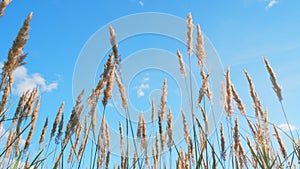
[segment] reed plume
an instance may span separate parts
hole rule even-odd
[[[4,16],[4,12],[6,8],[11,2],[13,0],[2,0],[2,2],[0,2],[0,17],[3,17]]]
[[[210,128],[209,123],[207,118],[206,113],[202,106],[200,106],[202,114],[203,120],[205,124],[205,129],[207,134],[210,133]]]
[[[8,53],[8,57],[6,62],[4,62],[4,64],[2,74],[2,78],[0,86],[1,89],[2,87],[2,86],[8,79],[12,79],[13,72],[17,69],[16,68],[25,64],[25,62],[23,62],[27,55],[28,54],[23,54],[23,50],[29,37],[28,32],[30,28],[30,25],[29,25],[32,18],[32,12],[31,12],[26,19],[23,24],[20,30],[19,31],[17,36],[13,43],[13,44]],[[4,0],[4,1],[8,2],[10,0]],[[3,0],[2,3],[1,5],[3,4]]]
[[[83,139],[79,148],[78,153],[78,157],[81,157],[83,155],[84,149],[85,146],[88,138],[88,119],[89,118],[85,117],[84,128],[84,134]]]
[[[48,117],[47,117],[45,122],[44,125],[40,138],[39,142],[39,146],[40,148],[43,143],[45,136],[48,124]]]
[[[181,110],[182,117],[183,121],[184,131],[184,137],[187,144],[189,143],[189,140],[190,136],[188,127],[186,119],[185,114],[183,110]]]
[[[234,111],[231,101],[232,103],[232,89],[231,89],[232,87],[230,79],[230,68],[228,67],[225,75],[226,79],[226,89],[225,104],[225,113],[228,117],[232,117],[234,113]]]
[[[5,153],[5,157],[8,158],[9,158],[10,153],[11,155],[12,147],[11,145],[13,141],[13,132],[15,124],[16,123],[12,123],[11,127],[10,128],[9,133],[7,137],[6,144],[5,146],[7,149]]]
[[[276,76],[266,57],[264,57],[264,61],[268,72],[269,73],[271,82],[273,86],[273,89],[276,94],[279,101],[282,101],[283,99],[283,98],[281,93],[282,87],[278,85]]]
[[[119,65],[121,61],[121,60],[118,53],[118,45],[116,41],[116,35],[115,31],[112,26],[109,27],[110,37],[110,41],[112,48],[113,54],[115,59],[114,59],[117,65],[118,67]]]
[[[108,80],[106,86],[106,88],[104,92],[104,96],[102,102],[104,107],[106,107],[107,104],[109,99],[112,97],[111,94],[113,89],[114,79],[116,64],[114,64],[109,75]]]
[[[121,155],[124,159],[124,138],[122,124],[123,123],[119,122],[119,126],[120,138],[120,145],[121,151]]]
[[[188,55],[191,56],[192,56],[193,50],[193,45],[192,41],[193,37],[193,28],[194,26],[192,22],[192,17],[191,13],[188,13],[187,20],[187,39]]]
[[[239,147],[240,143],[239,132],[239,127],[238,118],[236,118],[235,121],[235,125],[233,133],[234,143],[234,148],[236,156],[240,155],[239,154]]]
[[[281,152],[284,158],[287,159],[288,158],[287,151],[285,147],[283,142],[282,141],[277,129],[273,123],[273,127],[275,134],[275,136],[279,145]]]
[[[178,49],[177,50],[177,54],[179,62],[181,75],[184,77],[186,77],[186,75],[185,64],[184,64],[182,55]]]
[[[113,62],[114,58],[113,60],[114,55],[112,54],[110,54],[106,63],[105,63],[103,72],[100,76],[100,78],[95,89],[89,97],[89,103],[92,100],[97,103],[101,94],[102,94],[101,91],[104,87],[108,79],[109,75],[110,72],[113,66]]]
[[[164,145],[165,141],[162,125],[162,121],[161,116],[158,116],[158,122],[159,128],[160,142],[160,147],[162,153],[164,150]]]
[[[155,116],[155,101],[153,97],[152,100],[152,102],[151,103],[152,108],[151,111],[152,109],[151,114],[152,112],[151,117],[152,126],[154,126]]]
[[[242,101],[233,85],[232,83],[231,85],[231,89],[233,97],[233,98],[237,104],[237,106],[239,110],[242,115],[245,115],[245,111],[246,113],[245,108],[245,107]]]
[[[30,144],[31,140],[33,136],[34,131],[36,126],[36,124],[38,113],[40,106],[40,102],[41,98],[40,96],[36,102],[35,108],[32,114],[31,119],[31,127],[30,129],[25,143],[24,150],[25,151],[27,150]]]
[[[211,102],[212,98],[212,94],[210,90],[209,85],[208,79],[209,77],[209,73],[207,74],[204,73],[204,69],[201,68],[202,84],[202,85],[199,91],[198,102],[197,102],[199,106],[204,96],[206,95]]]
[[[260,118],[258,117],[263,115],[263,112],[260,100],[259,99],[255,90],[254,85],[250,76],[246,71],[245,69],[244,72],[244,73],[246,77],[249,84],[250,90],[250,95],[252,99],[254,104],[255,114],[256,118]]]
[[[108,124],[107,122],[105,123],[106,127],[105,134],[106,138],[106,142],[107,146],[106,144],[107,149],[106,160],[106,165],[105,163],[106,169],[110,168],[109,167],[110,157],[110,140],[111,142],[110,137]],[[128,154],[127,155],[128,157]]]
[[[76,131],[76,137],[74,147],[71,148],[70,151],[68,159],[68,161],[66,162],[71,163],[73,156],[73,150],[74,152],[77,148],[81,135],[82,126],[80,125],[78,125]]]
[[[128,105],[128,99],[127,101],[126,91],[124,86],[118,74],[116,73],[115,72],[115,77],[118,87],[121,97],[122,101],[122,105],[124,109],[126,109]]]
[[[201,25],[197,24],[197,33],[196,42],[197,40],[196,47],[196,55],[198,59],[198,66],[202,68],[204,68],[205,61],[206,57],[206,54],[204,46],[204,38],[201,32],[200,26]]]
[[[172,147],[173,143],[173,135],[172,120],[173,116],[172,118],[172,112],[170,108],[169,109],[168,116],[167,120],[168,118],[166,129],[167,141],[167,145],[169,148],[170,149]]]
[[[160,110],[158,112],[158,116],[160,116],[162,121],[164,121],[166,117],[166,108],[167,100],[166,102],[167,96],[167,81],[165,78],[164,81],[162,89],[161,101],[160,106]]]
[[[61,140],[62,134],[63,132],[62,131],[64,123],[64,115],[62,112],[61,118],[59,122],[58,130],[57,134],[55,138],[55,144],[59,144]]]
[[[221,142],[221,158],[225,161],[226,160],[226,156],[225,143],[226,143],[225,140],[224,130],[222,122],[220,124],[220,128]]]
[[[50,137],[50,141],[52,139],[55,134],[58,123],[59,123],[60,117],[64,109],[64,103],[62,103],[59,109],[59,110],[56,115],[55,119],[53,123],[51,132]]]
[[[83,109],[82,100],[84,94],[84,90],[82,90],[78,97],[77,97],[75,105],[73,108],[72,113],[68,122],[67,125],[65,133],[65,137],[63,143],[63,145],[66,145],[69,139],[70,139],[74,132],[76,128],[76,126],[80,124],[80,119],[81,113]]]

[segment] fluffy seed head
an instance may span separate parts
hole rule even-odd
[[[197,36],[196,41],[197,39],[196,50],[196,55],[198,59],[198,66],[202,68],[204,67],[204,63],[206,58],[206,54],[204,46],[204,40],[203,36],[201,32],[200,26],[201,25],[197,24]]]
[[[167,100],[166,102],[167,94],[168,94],[167,91],[167,81],[165,78],[164,81],[162,89],[161,101],[160,105],[160,109],[158,113],[158,114],[161,118],[162,121],[164,121],[166,117],[166,108]]]
[[[192,56],[193,45],[192,42],[193,28],[194,26],[192,22],[192,16],[190,12],[187,17],[187,39],[188,55],[191,56]]]
[[[186,77],[186,75],[185,64],[184,64],[182,55],[178,49],[177,50],[177,54],[179,62],[181,75],[184,77]]]
[[[281,92],[282,89],[281,86],[278,85],[276,78],[276,76],[266,57],[264,57],[264,61],[268,72],[270,76],[271,84],[272,82],[274,92],[276,93],[279,101],[282,101],[283,99]]]

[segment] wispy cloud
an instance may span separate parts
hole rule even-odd
[[[284,124],[280,124],[279,127],[280,128],[284,131],[286,132],[290,130],[293,131],[295,131],[297,129],[296,126],[290,124],[290,125],[283,123]]]
[[[57,88],[58,84],[58,82],[53,82],[49,84],[48,85],[46,81],[42,76],[42,75],[38,73],[28,74],[27,68],[25,66],[21,66],[16,69],[13,75],[13,76],[15,83],[14,83],[12,92],[20,97],[25,91],[35,89],[33,88],[38,87],[41,92],[51,92],[52,90]],[[0,62],[0,67],[2,70],[3,65],[4,64]]]
[[[144,2],[142,1],[137,2],[139,3],[139,5],[143,7],[144,6]]]
[[[280,1],[276,0],[269,0],[268,3],[267,8],[266,6],[267,9],[271,8]]]

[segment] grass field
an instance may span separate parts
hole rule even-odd
[[[161,82],[162,90],[161,99],[152,101],[152,123],[156,122],[154,116],[158,117],[155,133],[155,143],[152,148],[148,146],[148,134],[144,117],[141,112],[137,127],[133,126],[128,107],[128,96],[122,81],[120,56],[116,39],[116,32],[110,26],[110,40],[112,51],[105,65],[98,82],[93,91],[83,91],[78,97],[70,115],[64,112],[64,103],[57,105],[58,111],[53,121],[46,119],[38,118],[41,99],[38,88],[26,92],[16,100],[12,99],[11,93],[14,82],[13,74],[17,68],[25,64],[27,55],[23,50],[27,42],[32,13],[30,13],[25,20],[9,50],[7,58],[1,71],[1,78],[0,127],[5,126],[5,131],[0,137],[0,142],[6,146],[0,148],[1,168],[110,168],[175,168],[182,169],[197,168],[201,169],[212,168],[298,168],[300,161],[300,141],[297,133],[293,132],[290,127],[286,132],[268,120],[268,111],[263,108],[250,76],[244,69],[245,80],[249,83],[249,96],[253,101],[253,107],[245,108],[243,102],[230,79],[230,67],[224,72],[223,107],[224,118],[219,123],[217,131],[210,131],[210,125],[208,120],[206,107],[210,105],[213,93],[210,89],[210,73],[205,69],[206,55],[204,45],[204,39],[199,25],[193,26],[191,13],[187,18],[187,53],[177,52],[179,69],[183,78],[187,78],[190,74],[185,66],[190,70],[190,64],[184,64],[183,57],[197,57],[202,87],[197,91],[189,90],[188,96],[197,94],[197,97],[189,102],[190,112],[181,111],[184,135],[184,141],[179,144],[174,144],[173,135],[172,111],[167,103],[168,85],[166,80]],[[103,117],[100,122],[96,120],[97,104],[104,108],[103,115],[112,96],[113,87],[118,88],[122,101],[122,105],[127,117],[126,121],[116,122],[119,126],[121,154],[118,160],[111,158],[109,125]],[[281,86],[277,83],[276,74],[265,56],[262,61],[265,65],[266,71],[270,77],[270,89],[275,91],[275,98],[282,109],[280,115],[289,124],[286,112],[282,102],[283,98]],[[10,0],[2,0],[0,7],[0,16],[5,17],[4,11]],[[33,134],[39,136],[38,146],[32,144]],[[186,115],[191,115],[193,123],[191,127],[187,125]],[[129,147],[134,150],[134,158],[128,157]],[[82,99],[84,92],[90,93],[87,101]],[[134,138],[134,144],[129,146],[128,136]],[[44,121],[44,126],[36,126],[37,121]],[[89,116],[83,117],[83,111],[88,111]],[[31,147],[37,147],[37,152],[31,151]],[[215,136],[215,140],[208,139],[210,135]],[[95,132],[97,127],[100,127],[100,133]],[[240,123],[246,124],[241,130]],[[194,31],[196,31],[196,38],[192,37]],[[282,137],[289,141],[284,143]],[[193,41],[197,43],[193,47]],[[158,107],[153,103],[159,103]],[[188,87],[190,82],[186,81]]]

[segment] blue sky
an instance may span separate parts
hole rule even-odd
[[[140,1],[134,0],[88,1],[88,2],[65,0],[65,1],[58,0],[40,1],[36,0],[28,1],[18,1],[14,0],[7,8],[4,17],[0,19],[0,62],[5,61],[8,51],[19,29],[29,12],[33,10],[33,19],[31,23],[30,38],[24,51],[29,53],[25,70],[21,71],[21,81],[25,79],[40,86],[44,89],[42,95],[41,117],[52,116],[56,113],[61,102],[66,101],[66,113],[71,112],[72,106],[72,77],[77,58],[86,41],[100,28],[116,19],[128,15],[143,12],[159,12],[171,14],[185,19],[188,12],[192,12],[194,23],[200,23],[202,30],[216,48],[224,68],[230,65],[232,81],[247,106],[247,110],[252,113],[251,104],[248,93],[248,84],[241,70],[246,69],[252,77],[258,94],[262,101],[263,106],[268,108],[270,116],[270,121],[274,121],[278,125],[284,123],[278,102],[272,90],[268,75],[265,69],[262,57],[267,56],[278,77],[278,81],[283,87],[284,106],[290,119],[290,123],[299,128],[298,123],[300,119],[297,107],[300,96],[300,73],[299,68],[300,60],[299,56],[300,50],[300,9],[300,0],[257,0],[209,1],[202,0],[186,1],[172,1],[144,0]],[[129,89],[132,99],[140,99],[138,108],[146,111],[149,105],[148,98],[152,91],[161,87],[162,81],[158,84],[153,82],[154,77],[146,72],[136,77]],[[136,43],[142,46],[138,48],[163,47],[173,53],[177,47],[160,44],[166,41],[141,44],[146,37],[137,37],[123,43],[126,47]],[[120,53],[124,58],[135,51],[120,46]],[[182,48],[182,53],[187,52]],[[172,97],[169,98],[172,104]],[[41,126],[43,121],[39,121]],[[98,73],[102,71],[101,67]]]

